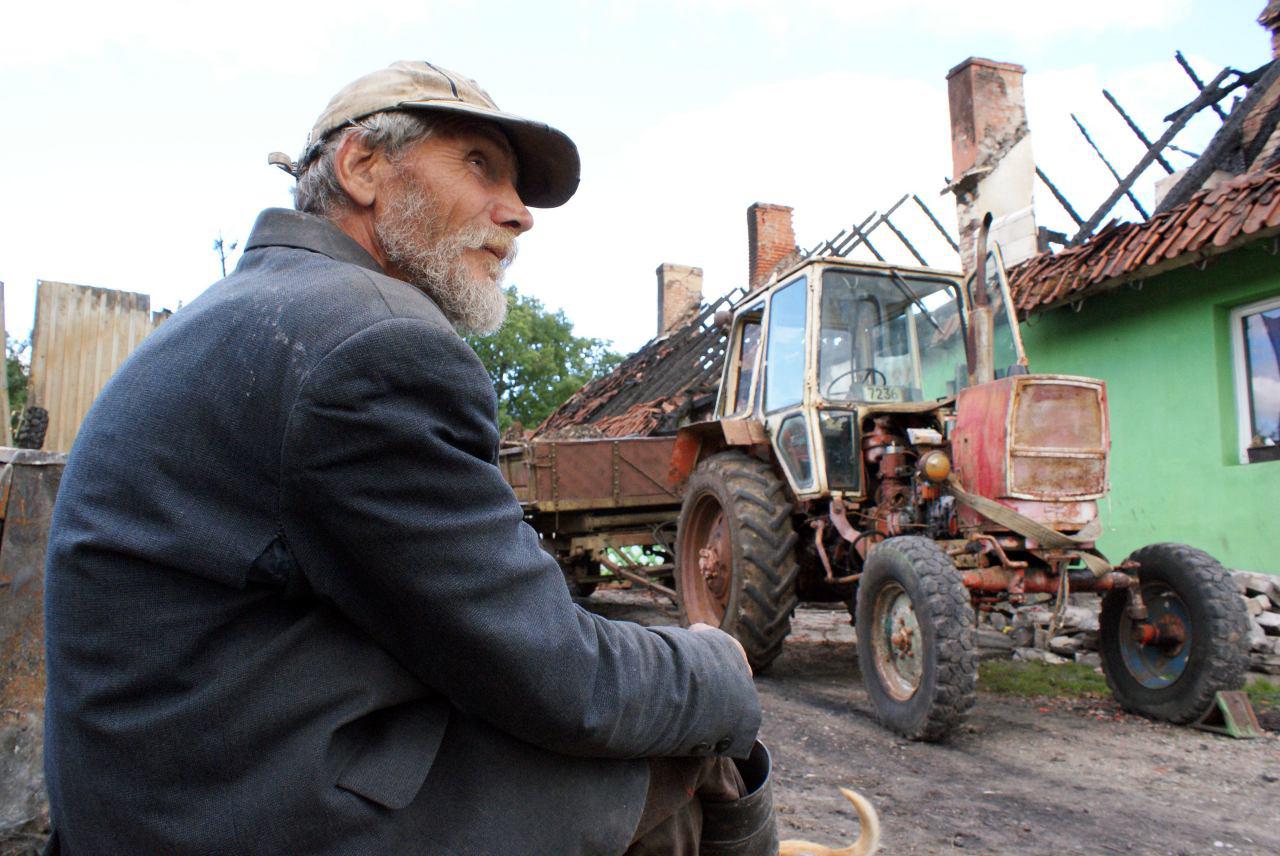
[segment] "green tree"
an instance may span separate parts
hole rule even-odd
[[[16,431],[17,421],[27,401],[29,378],[29,359],[30,339],[18,340],[6,334],[6,373],[10,404],[10,411],[13,422],[12,429]]]
[[[514,285],[507,288],[508,314],[503,327],[490,337],[467,336],[466,340],[476,352],[492,378],[498,397],[499,428],[504,432],[516,421],[528,428],[535,427],[571,395],[589,381],[611,370],[624,359],[605,340],[574,336],[572,324],[561,311],[551,312],[536,298],[519,294]]]

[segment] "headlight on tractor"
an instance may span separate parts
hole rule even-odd
[[[924,477],[931,482],[938,483],[945,481],[951,472],[951,462],[949,456],[941,450],[933,450],[922,455],[919,461],[919,470]]]

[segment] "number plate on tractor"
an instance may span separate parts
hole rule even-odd
[[[868,385],[863,385],[861,389],[861,400],[877,402],[901,402],[906,400],[904,387]]]

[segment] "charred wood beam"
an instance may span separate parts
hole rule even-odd
[[[1200,95],[1187,104],[1164,117],[1164,121],[1175,121],[1189,111],[1196,113],[1208,106],[1218,104],[1230,93],[1241,87],[1251,88],[1265,76],[1273,64],[1269,62],[1250,72],[1243,72],[1227,66],[1202,91]],[[1235,79],[1230,84],[1220,85],[1228,75],[1234,75]]]
[[[1152,149],[1152,142],[1108,90],[1103,89],[1102,93],[1105,98],[1121,116],[1129,127],[1148,150]],[[1171,164],[1161,155],[1157,154],[1156,161],[1169,175],[1175,171]]]
[[[1042,170],[1038,165],[1035,170],[1037,176],[1045,185],[1060,205],[1072,219],[1077,226],[1082,225],[1084,221],[1066,198]]]
[[[879,253],[871,243],[866,234],[855,227],[855,234],[859,242],[865,245],[870,252],[874,255],[877,260],[883,262],[887,260]],[[876,222],[878,226],[880,221]]]
[[[957,243],[948,232],[921,198],[917,195],[913,194],[912,198],[952,248],[955,252],[959,253],[960,249]]]
[[[1181,52],[1182,51],[1175,51],[1175,59],[1199,90],[1203,92],[1205,86],[1194,70]],[[1222,121],[1226,121],[1227,115],[1216,102],[1212,104],[1212,108]]]
[[[1210,103],[1215,103],[1222,96],[1219,86],[1232,70],[1224,68],[1198,97],[1175,113],[1170,125],[1161,136],[1095,212],[1086,220],[1072,240],[1072,244],[1077,244],[1091,235],[1105,216],[1109,213],[1121,196],[1125,194],[1141,174],[1151,165],[1159,151],[1165,147],[1185,126],[1193,116]],[[1186,182],[1185,177],[1178,187]]]
[[[884,222],[909,198],[909,194],[905,194],[874,222],[869,228],[853,227],[852,241],[846,241],[847,245],[836,250],[837,255],[843,256],[857,247],[861,243],[865,243],[871,250],[871,246],[867,238],[876,228]],[[885,261],[879,254],[872,250],[879,260]]]
[[[1247,75],[1242,75],[1241,79],[1252,78],[1248,93],[1235,108],[1201,155],[1176,185],[1170,189],[1157,207],[1157,214],[1187,202],[1200,188],[1216,168],[1218,158],[1239,144],[1239,133],[1247,116],[1260,101],[1271,86],[1280,76],[1280,60],[1275,60]],[[1229,71],[1225,69],[1219,79]]]
[[[867,228],[869,224],[879,215],[879,211],[874,211],[856,225],[852,225],[846,230],[842,230],[839,236],[829,246],[831,253],[838,256],[844,255],[849,250],[856,246],[856,242],[850,246],[849,242],[856,241],[857,235]],[[872,230],[876,226],[871,226]]]
[[[1095,152],[1116,181],[1121,183],[1121,177],[1093,140],[1085,127],[1075,113],[1070,113],[1071,117],[1086,141]],[[1145,221],[1149,216],[1131,189],[1126,190],[1124,193]]]
[[[921,266],[928,267],[928,263],[912,244],[909,240],[891,221],[886,218],[884,223],[910,252],[914,256]]]

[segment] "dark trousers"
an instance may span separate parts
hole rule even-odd
[[[739,799],[746,791],[741,773],[729,758],[656,758],[649,761],[650,780],[643,811],[634,836],[624,856],[697,856],[702,830],[702,802],[727,802]]]

